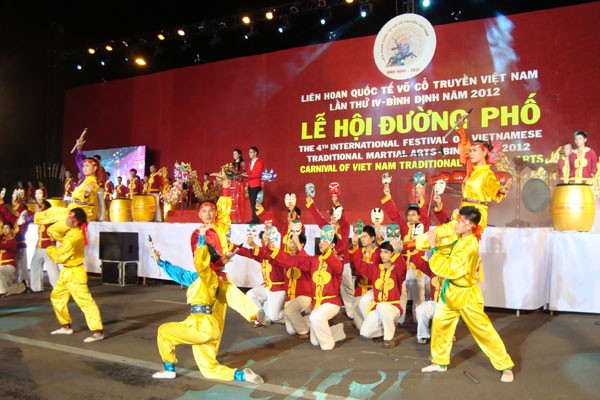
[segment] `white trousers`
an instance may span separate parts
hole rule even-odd
[[[413,321],[415,318],[416,307],[423,302],[429,299],[430,287],[430,278],[419,271],[415,269],[412,269],[407,271],[406,279],[402,286],[402,289],[400,301],[400,305],[404,312],[400,317],[398,321],[399,324],[404,324],[407,312],[406,309],[408,299],[412,300],[412,309]]]
[[[294,299],[289,301],[285,307],[284,311],[286,330],[290,335],[299,334],[307,334],[310,330],[310,319],[308,315],[311,310],[312,298],[307,296],[299,296]]]
[[[355,299],[354,314],[354,323],[358,331],[360,331],[364,320],[366,316],[368,308],[370,307],[374,300],[373,290],[371,288],[363,295]]]
[[[25,291],[25,285],[20,281],[15,284],[14,279],[16,271],[15,267],[11,265],[0,265],[0,294],[4,294],[8,295],[21,293]]]
[[[17,267],[17,282],[21,282],[28,279],[27,256],[27,248],[18,248],[15,258],[15,262]]]
[[[370,311],[364,321],[360,330],[360,335],[367,338],[379,337],[383,336],[384,340],[393,340],[395,333],[395,322],[400,316],[400,310],[394,305],[386,303],[378,303],[374,309]]]
[[[342,322],[331,327],[329,325],[329,320],[335,317],[339,312],[341,307],[331,303],[324,303],[315,309],[313,309],[310,315],[310,342],[315,346],[320,346],[322,350],[332,350],[335,346],[336,341],[344,340],[346,338]]]
[[[97,192],[98,200],[98,211],[97,220],[100,221],[106,221],[105,215],[106,211],[106,204],[104,198],[104,190],[103,188],[99,188]]]
[[[154,221],[157,222],[162,222],[162,213],[160,205],[160,197],[159,193],[152,193],[153,198],[154,196],[156,207],[156,211]]]
[[[431,335],[431,322],[435,313],[437,302],[430,300],[421,303],[416,309],[415,313],[417,321],[417,339],[430,339]]]
[[[35,292],[43,291],[43,271],[45,266],[51,286],[54,287],[59,277],[60,271],[58,265],[51,260],[47,254],[46,249],[38,248],[36,247],[34,251],[30,266],[29,277],[30,277],[29,282],[31,290]]]
[[[344,266],[342,276],[342,281],[340,287],[340,293],[345,310],[347,315],[350,319],[354,318],[354,308],[355,298],[354,293],[355,291],[354,278],[352,274],[352,270],[350,264],[346,263]]]
[[[283,309],[286,296],[286,292],[284,290],[273,292],[267,289],[263,286],[258,286],[249,290],[245,295],[258,307],[263,309],[268,319],[273,323],[284,323],[284,314]]]

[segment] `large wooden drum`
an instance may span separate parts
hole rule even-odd
[[[570,230],[577,231],[590,231],[594,222],[595,206],[595,200],[590,186],[582,184],[558,184],[552,198],[552,220],[555,229],[559,231],[566,231]]]
[[[111,202],[109,212],[111,222],[132,222],[132,208],[130,199],[113,199]]]
[[[58,198],[54,197],[56,198],[50,198],[46,200],[53,206],[51,207],[61,207],[65,208],[67,207],[66,203],[63,198]]]
[[[154,196],[150,195],[134,195],[131,206],[132,217],[133,221],[150,222],[154,221],[155,217],[156,209],[156,205]]]

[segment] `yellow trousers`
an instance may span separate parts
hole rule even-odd
[[[258,307],[246,297],[242,291],[230,282],[223,281],[217,292],[212,315],[202,314],[192,314],[182,322],[172,322],[163,324],[158,328],[157,343],[162,360],[169,363],[176,364],[177,360],[175,349],[178,344],[188,344],[192,345],[193,354],[200,371],[205,378],[230,381],[234,379],[236,369],[219,364],[216,359],[219,349],[228,305],[249,321],[253,321],[258,311]]]
[[[87,284],[87,273],[83,265],[76,267],[66,267],[61,270],[59,278],[55,286],[50,295],[50,300],[56,316],[61,325],[71,324],[72,320],[69,313],[67,305],[71,295],[84,314],[88,328],[92,331],[102,330],[103,326],[98,306],[92,297]]]
[[[177,345],[186,344],[192,345],[194,358],[204,378],[229,381],[234,379],[235,369],[219,364],[216,359],[221,336],[221,331],[218,323],[215,317],[210,314],[193,314],[181,322],[170,322],[161,325],[158,330],[157,341],[160,354],[163,361],[174,364],[178,363],[175,350]]]
[[[462,318],[479,347],[490,360],[495,369],[502,371],[503,370],[512,368],[514,364],[507,352],[505,347],[499,335],[493,326],[488,316],[484,313],[483,303],[470,303],[463,307],[457,310],[449,309],[447,305],[439,300],[432,323],[431,344],[431,357],[433,362],[440,365],[449,365],[454,333],[459,318]]]

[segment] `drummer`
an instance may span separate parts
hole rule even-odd
[[[581,183],[590,185],[598,170],[598,157],[594,150],[586,146],[587,138],[587,134],[584,130],[579,130],[574,133],[575,150],[569,155],[570,178],[570,183],[581,184]]]
[[[557,170],[558,178],[559,183],[569,183],[571,169],[569,160],[570,156],[573,152],[573,145],[570,143],[565,143],[562,147],[561,155],[557,162],[558,172]]]

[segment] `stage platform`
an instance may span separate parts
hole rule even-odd
[[[486,306],[518,310],[534,310],[542,307],[558,311],[600,313],[600,263],[595,256],[595,250],[600,249],[600,234],[572,232],[557,232],[550,228],[488,227],[484,233],[481,245],[481,252],[484,268],[484,281],[479,284],[483,291]],[[142,277],[169,280],[170,278],[160,273],[151,256],[147,235],[152,236],[155,245],[163,258],[187,269],[193,270],[190,236],[198,223],[104,222],[91,222],[88,228],[88,246],[86,250],[86,267],[90,273],[100,273],[99,242],[100,232],[138,232],[139,258],[138,276]],[[240,287],[253,287],[261,284],[262,280],[259,264],[252,260],[237,256],[225,267],[232,281]],[[321,233],[317,225],[306,225],[307,244],[306,249],[309,254],[314,254],[315,238]],[[235,243],[245,243],[247,224],[231,224],[231,240]],[[37,238],[37,227],[32,225],[27,234],[28,249],[33,249]],[[28,257],[32,257],[33,251],[28,251]]]

